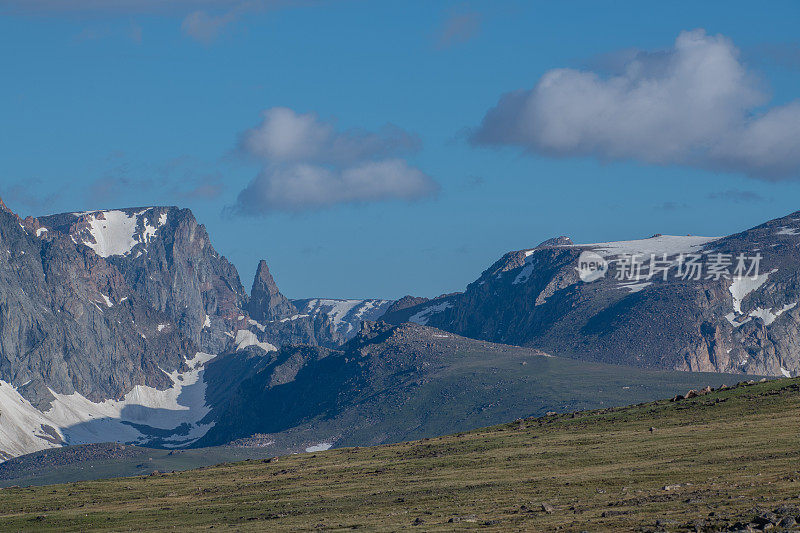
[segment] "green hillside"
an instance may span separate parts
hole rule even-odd
[[[0,487],[58,484],[77,481],[150,474],[154,471],[168,472],[186,470],[228,462],[250,459],[261,459],[272,456],[263,449],[255,447],[242,447],[226,446],[179,450],[158,449],[112,443],[103,443],[49,449],[29,454],[0,463]]]
[[[668,400],[626,407],[524,420],[462,434],[371,448],[352,448],[282,457],[274,461],[249,461],[184,472],[33,488],[11,488],[0,491],[0,530],[72,531],[99,530],[227,530],[246,531],[316,529],[422,530],[485,529],[566,530],[717,530],[748,522],[765,511],[779,511],[760,520],[789,523],[799,514],[800,498],[800,380],[785,379],[729,389],[674,402]]]

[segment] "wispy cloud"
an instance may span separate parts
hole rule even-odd
[[[547,71],[533,89],[516,91],[502,96],[496,106],[487,112],[481,124],[472,134],[471,141],[479,145],[515,145],[533,153],[560,157],[589,156],[604,160],[635,160],[658,165],[685,165],[714,170],[738,172],[756,178],[773,181],[800,178],[800,100],[764,108],[769,99],[757,76],[745,68],[733,43],[723,35],[709,36],[702,29],[680,33],[671,49],[652,52],[630,51],[615,58],[620,73],[604,76],[594,72],[564,68]]]
[[[235,20],[238,16],[238,11],[229,11],[218,15],[210,14],[205,11],[196,11],[186,16],[181,25],[181,29],[184,34],[198,41],[205,43],[209,43],[215,40],[223,30],[227,26]]]
[[[719,200],[737,203],[755,203],[764,202],[766,199],[761,195],[755,192],[735,189],[731,189],[728,190],[707,194],[707,198],[713,200]]]
[[[473,11],[459,11],[450,13],[436,33],[436,44],[438,48],[442,49],[465,43],[471,40],[479,34],[481,26],[482,18],[480,13]]]
[[[134,164],[127,160],[124,154],[117,154],[109,159],[112,165],[103,171],[101,175],[92,182],[87,189],[87,200],[91,206],[102,206],[127,204],[138,199],[159,198],[171,202],[175,199],[198,202],[218,200],[226,190],[224,176],[217,170],[208,170],[207,165],[185,156],[174,158],[159,164]]]
[[[687,204],[678,202],[671,201],[667,201],[657,205],[653,207],[656,209],[662,211],[672,212],[681,210],[686,209],[689,207]]]
[[[259,125],[243,133],[239,144],[242,153],[258,161],[262,166],[261,171],[241,193],[230,211],[240,215],[261,215],[276,211],[298,211],[326,207],[338,204],[371,202],[393,199],[414,200],[435,194],[440,188],[430,177],[408,163],[403,157],[418,150],[420,146],[419,138],[389,124],[376,132],[361,130],[337,130],[334,122],[321,120],[315,113],[298,113],[288,108],[277,107],[266,110]]]
[[[0,0],[0,12],[5,14],[58,16],[63,15],[83,15],[117,17],[128,17],[132,15],[158,15],[175,17],[182,19],[181,30],[184,35],[201,42],[208,43],[214,40],[224,29],[247,13],[319,3],[325,0],[83,0]],[[133,27],[131,37],[138,42],[141,38],[141,30]]]
[[[202,9],[229,9],[245,3],[250,3],[264,5],[272,5],[283,3],[271,0],[124,0],[0,0],[0,10],[9,13],[28,13],[51,14],[67,13],[108,14],[125,14],[184,13]]]
[[[36,216],[49,212],[63,194],[65,187],[54,190],[51,185],[46,185],[39,179],[35,178],[22,181],[18,181],[13,183],[0,185],[0,197],[11,209],[16,211],[20,208],[27,210],[33,215]]]

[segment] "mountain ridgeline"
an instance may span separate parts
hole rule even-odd
[[[576,245],[565,237],[544,242],[536,248],[507,253],[462,292],[389,310],[383,319],[398,324],[409,320],[473,338],[532,347],[561,356],[641,367],[711,372],[746,373],[790,377],[800,373],[800,211],[734,235],[720,238],[657,235],[643,240]],[[607,275],[591,282],[582,281],[578,270],[579,258],[586,251],[602,256],[610,266]],[[643,270],[636,279],[619,278],[619,270],[632,255],[662,263],[663,270],[651,277]],[[703,268],[689,272],[689,257]],[[718,278],[713,265],[724,265]],[[740,257],[746,268],[737,273]]]
[[[175,207],[145,207],[22,218],[0,204],[0,459],[56,446],[113,441],[134,445],[179,448],[240,442],[286,452],[330,446],[376,444],[467,429],[546,411],[624,404],[676,393],[686,388],[730,381],[732,377],[704,372],[790,376],[800,371],[800,278],[800,213],[772,221],[746,232],[718,239],[662,236],[630,242],[576,245],[566,238],[550,239],[537,248],[508,253],[462,292],[431,299],[408,296],[399,300],[288,299],[281,293],[265,261],[260,261],[249,295],[233,265],[213,248],[207,231],[188,210]],[[747,278],[620,280],[611,275],[584,283],[576,267],[579,256],[589,250],[614,263],[626,252],[737,256],[743,253],[761,256],[761,273]]]

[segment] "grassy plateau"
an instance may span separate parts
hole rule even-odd
[[[626,407],[548,416],[447,436],[368,448],[347,448],[261,460],[251,460],[175,473],[0,490],[0,531],[51,531],[202,530],[243,531],[318,530],[433,531],[470,530],[585,531],[715,531],[751,521],[756,514],[782,506],[800,506],[800,379],[782,379],[721,390],[681,401],[665,400]]]

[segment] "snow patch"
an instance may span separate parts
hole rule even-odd
[[[86,213],[75,213],[74,216],[86,216],[92,238],[86,240],[82,243],[91,248],[101,257],[122,256],[129,254],[136,245],[141,243],[146,244],[150,242],[160,227],[166,223],[166,214],[161,215],[156,225],[152,225],[147,217],[142,218],[143,227],[140,233],[136,233],[140,218],[147,210],[132,214],[117,210]]]
[[[157,327],[158,332],[162,332],[167,326],[167,324],[159,324]]]
[[[211,326],[211,321],[209,315],[205,314],[205,319],[203,324],[203,328],[210,328]]]
[[[110,308],[114,305],[110,298],[104,294],[101,294],[101,295],[105,302],[106,306]]]
[[[297,320],[301,318],[309,317],[312,315],[306,314],[295,314],[290,317],[286,317],[278,320],[278,322],[284,323],[284,322]]]
[[[49,231],[48,228],[41,227],[36,230],[36,237],[40,237],[45,233]]]
[[[734,278],[729,289],[733,299],[733,306],[734,310],[737,314],[741,314],[741,304],[744,298],[749,294],[760,287],[766,282],[769,275],[777,271],[777,269],[773,269],[772,271],[764,273],[754,277],[740,277]]]
[[[381,317],[394,302],[390,300],[372,299],[365,300],[349,299],[312,299],[305,302],[298,311],[300,316],[306,315],[313,316],[324,314],[330,317],[334,329],[346,339],[353,337],[357,332],[360,325],[363,321],[374,321]]]
[[[425,325],[427,324],[432,314],[443,312],[447,309],[452,307],[452,304],[448,302],[441,303],[430,306],[418,312],[409,318],[409,322]]]
[[[764,309],[759,307],[749,313],[748,316],[761,319],[766,326],[772,324],[775,320],[778,317],[785,312],[793,308],[798,304],[793,303],[791,304],[787,304],[777,311],[773,312],[771,308]]]
[[[781,367],[780,370],[782,374],[785,377],[790,378],[792,377],[791,372]]]
[[[737,313],[732,312],[725,315],[725,319],[733,326],[737,328],[748,322],[752,320],[752,317],[748,317],[748,318],[742,321],[736,321]]]
[[[256,321],[252,319],[248,319],[248,324],[255,327],[260,330],[260,331],[265,332],[266,328],[267,327],[263,325]]]
[[[318,452],[327,450],[331,448],[333,444],[331,443],[324,442],[305,448],[305,452],[309,453],[314,452]]]
[[[236,332],[235,342],[237,351],[241,350],[249,346],[257,346],[267,352],[277,351],[277,348],[273,345],[267,342],[260,342],[257,337],[256,334],[251,331],[245,329],[241,329]]]
[[[649,286],[653,284],[653,282],[637,282],[639,283],[634,283],[620,284],[619,287],[627,289],[632,293],[638,292]]]
[[[776,235],[800,235],[800,228],[794,228],[782,226],[783,227],[780,227],[776,233]]]

